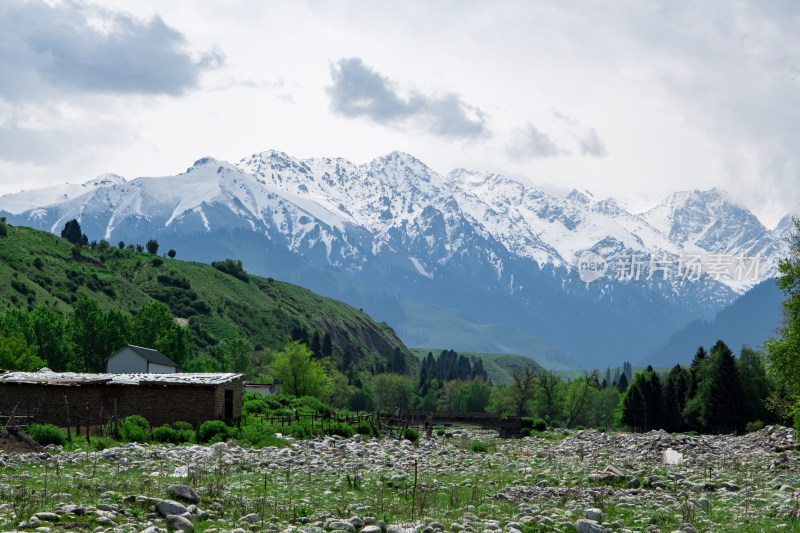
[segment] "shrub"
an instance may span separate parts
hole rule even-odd
[[[176,432],[178,437],[178,443],[189,443],[194,441],[195,436],[195,432],[193,427],[191,423],[183,421],[175,421],[172,425]]]
[[[183,421],[177,421],[173,423],[173,427],[177,430],[179,431],[186,430],[193,431],[194,429],[193,425],[191,423]]]
[[[235,261],[229,258],[222,261],[216,261],[212,262],[212,266],[220,271],[233,276],[247,283],[250,281],[248,274],[244,271],[241,260]]]
[[[581,425],[576,425],[574,429],[577,431],[581,431],[586,429],[585,426]]]
[[[366,421],[362,421],[358,426],[356,430],[358,433],[366,437],[372,436],[372,428],[370,423]]]
[[[404,438],[414,443],[418,443],[420,436],[420,432],[415,429],[411,428],[407,428],[403,433]]]
[[[267,410],[267,404],[263,399],[259,398],[245,401],[243,405],[243,410],[248,413],[262,413]]]
[[[531,435],[532,428],[526,427],[522,427],[521,430],[521,436],[523,437],[527,437]]]
[[[312,429],[310,423],[297,421],[292,423],[286,427],[284,433],[289,435],[299,440],[308,439],[316,435],[320,435],[322,431],[318,424]]]
[[[333,408],[329,405],[323,402],[319,399],[315,397],[309,396],[304,396],[299,399],[300,403],[313,410],[317,413],[321,415],[328,415],[333,413]]]
[[[159,267],[163,265],[163,261],[161,258],[157,257],[151,261],[152,266],[155,267]]]
[[[547,423],[544,419],[540,418],[536,418],[532,420],[532,429],[533,429],[537,431],[546,431],[547,429]]]
[[[91,448],[97,451],[101,451],[109,447],[110,443],[109,439],[102,437],[93,437],[91,440]]]
[[[489,447],[487,443],[480,441],[474,441],[471,443],[470,450],[474,453],[486,453]]]
[[[758,421],[749,422],[745,425],[745,429],[747,433],[749,433],[757,431],[763,428],[765,424],[760,420],[756,420]]]
[[[231,429],[222,420],[210,420],[202,423],[199,429],[199,441],[202,443],[208,443],[213,440],[215,442],[228,439],[231,435]]]
[[[283,447],[288,446],[288,441],[277,437],[275,431],[271,426],[259,424],[253,424],[243,427],[241,436],[242,440],[256,448],[271,447]]]
[[[153,430],[152,435],[155,441],[163,443],[167,443],[178,444],[180,441],[178,432],[167,424],[166,424]]]
[[[607,428],[604,426],[599,426],[596,428],[598,432],[605,433]]]
[[[353,428],[348,423],[344,422],[337,422],[331,424],[328,429],[330,434],[337,435],[347,438],[353,437],[354,432]]]
[[[131,415],[123,420],[119,428],[119,438],[124,441],[129,442],[133,442],[146,443],[149,439],[149,423],[145,418],[139,415]]]
[[[39,444],[42,445],[54,444],[64,446],[67,442],[67,435],[63,430],[51,424],[33,424],[26,431],[31,438]]]
[[[441,428],[438,428],[436,432],[437,436],[441,437],[445,436],[446,432],[445,429]]]

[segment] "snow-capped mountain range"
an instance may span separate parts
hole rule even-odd
[[[361,307],[390,322],[411,346],[464,338],[464,334],[438,334],[448,323],[437,323],[431,315],[444,316],[446,308],[468,318],[467,324],[511,328],[523,344],[545,344],[553,363],[590,360],[590,355],[619,353],[620,341],[604,345],[591,338],[618,319],[629,318],[650,336],[662,321],[663,339],[675,328],[697,317],[708,317],[756,283],[774,275],[778,259],[785,255],[789,216],[774,229],[765,228],[753,214],[729,201],[721,190],[675,192],[644,213],[630,212],[613,199],[595,200],[590,193],[575,190],[561,198],[501,175],[458,169],[441,176],[411,155],[395,152],[362,165],[331,158],[296,159],[278,151],[264,151],[231,164],[208,157],[198,160],[181,175],[127,180],[109,173],[81,185],[64,185],[0,196],[0,213],[12,222],[59,233],[68,219],[77,218],[88,238],[142,243],[156,237],[164,249],[175,248],[183,258],[207,261],[236,255],[250,272],[286,278]],[[587,250],[603,263],[604,275],[587,284],[579,260]],[[576,341],[569,327],[555,327],[559,319],[585,329],[588,342]],[[694,260],[696,278],[685,275]],[[442,348],[477,349],[453,344]],[[438,332],[420,331],[419,323]],[[634,275],[635,262],[642,270]]]

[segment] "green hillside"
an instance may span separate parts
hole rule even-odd
[[[105,242],[78,247],[54,235],[24,227],[6,226],[6,236],[0,236],[0,313],[15,309],[32,310],[40,306],[66,314],[72,313],[74,303],[84,296],[95,300],[104,311],[116,310],[133,315],[144,305],[156,300],[166,304],[177,321],[191,331],[199,351],[203,352],[223,341],[239,338],[246,339],[255,351],[280,350],[293,338],[307,340],[309,345],[330,335],[333,358],[340,366],[373,372],[382,368],[391,357],[401,355],[415,369],[416,360],[387,324],[376,322],[364,313],[341,302],[322,297],[302,287],[246,274],[234,261],[222,262],[219,269],[207,264],[190,263],[137,251],[128,246],[118,247]]]
[[[528,366],[535,368],[537,372],[544,370],[542,366],[532,359],[521,355],[513,354],[492,354],[468,352],[459,352],[457,353],[471,359],[474,358],[481,361],[489,379],[493,383],[499,385],[509,384],[512,380],[511,376],[513,371]],[[442,349],[412,348],[411,352],[420,360],[426,357],[429,351],[433,353],[434,358],[438,358]]]

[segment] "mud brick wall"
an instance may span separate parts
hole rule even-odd
[[[0,385],[0,414],[7,415],[16,409],[16,414],[24,416],[35,415],[35,423],[49,423],[64,427],[67,423],[67,409],[69,409],[69,424],[74,427],[79,421],[81,426],[106,423],[114,412],[114,405],[116,400],[116,414],[120,419],[135,414],[145,417],[153,427],[177,421],[187,421],[198,427],[203,421],[221,418],[224,413],[224,390],[233,390],[233,417],[240,417],[242,406],[242,381],[238,379],[218,386],[184,385],[121,385],[89,384],[74,386],[5,383]]]

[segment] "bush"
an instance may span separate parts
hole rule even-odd
[[[474,453],[486,453],[489,447],[487,443],[479,441],[474,441],[471,443],[470,450]]]
[[[243,410],[248,413],[262,413],[267,410],[268,407],[266,403],[263,399],[259,398],[245,401],[243,405]]]
[[[145,418],[139,415],[131,415],[123,420],[119,428],[119,438],[124,441],[129,442],[147,443],[149,439],[149,423]]]
[[[177,421],[173,423],[173,427],[178,431],[188,430],[190,431],[194,431],[194,428],[192,424],[188,422],[182,421]]]
[[[235,261],[229,258],[222,261],[213,261],[212,266],[218,270],[227,274],[229,274],[247,283],[250,281],[248,274],[244,271],[241,260]]]
[[[366,421],[362,421],[357,427],[356,431],[363,436],[368,437],[372,435],[372,427],[370,423]]]
[[[313,431],[310,424],[311,423],[298,421],[286,426],[284,433],[289,435],[299,440],[303,440],[311,438],[322,433],[322,431],[319,425],[314,426]]]
[[[445,436],[446,432],[445,429],[441,428],[438,428],[436,432],[437,436],[441,437]]]
[[[533,419],[531,428],[537,431],[546,431],[548,426],[547,423],[544,419],[540,418],[535,418],[537,419]]]
[[[246,425],[242,430],[241,439],[245,442],[256,448],[271,447],[283,447],[288,446],[288,441],[277,437],[275,431],[271,426],[259,424]]]
[[[199,442],[204,443],[215,442],[227,440],[231,435],[231,429],[222,420],[210,420],[202,423],[199,429]]]
[[[353,436],[354,432],[353,428],[348,423],[344,422],[337,422],[331,424],[328,430],[330,434],[337,435],[341,436],[345,438],[349,438]]]
[[[91,440],[91,446],[93,450],[100,451],[107,449],[110,445],[110,440],[104,437],[93,437]]]
[[[585,426],[581,425],[576,425],[574,429],[577,431],[581,431],[586,429]]]
[[[604,426],[599,426],[596,428],[598,432],[605,433],[607,428]]]
[[[163,265],[163,261],[161,258],[155,257],[151,262],[152,266],[155,267],[159,267]]]
[[[420,436],[420,432],[415,429],[411,428],[407,428],[403,433],[404,438],[414,443],[418,443]]]
[[[334,411],[332,407],[315,397],[309,396],[304,396],[299,399],[299,403],[309,408],[314,410],[317,414],[324,415],[328,415],[333,414]]]
[[[760,420],[756,420],[758,421],[749,422],[745,425],[745,429],[747,433],[749,433],[757,431],[763,428],[765,424]]]
[[[67,435],[63,430],[51,424],[33,424],[26,431],[29,436],[36,442],[41,445],[55,444],[64,446],[67,442]]]
[[[153,430],[152,435],[155,441],[163,443],[167,443],[178,444],[180,440],[178,432],[167,424]]]

